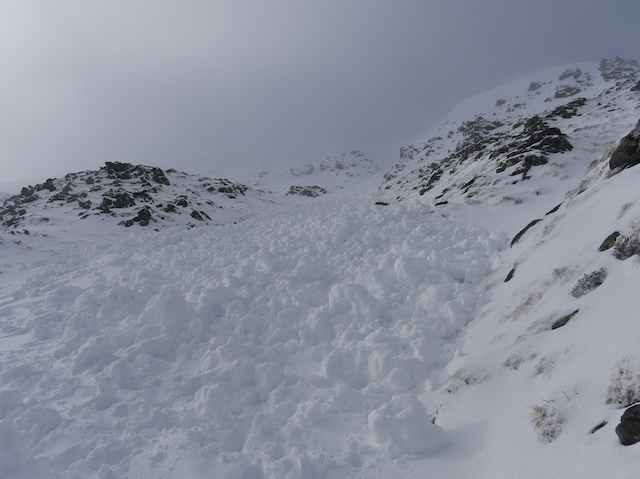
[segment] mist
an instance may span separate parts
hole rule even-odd
[[[398,159],[398,148],[414,139],[464,99],[501,84],[551,66],[617,57],[638,59],[640,4],[634,0],[614,0],[609,2],[473,0],[455,0],[450,2],[335,0],[311,3],[291,1],[127,1],[91,2],[72,0],[23,2],[10,0],[0,3],[0,183],[62,176],[68,172],[99,168],[106,161],[122,161],[183,170],[192,173],[224,169],[278,169],[318,161],[358,148],[387,169]]]

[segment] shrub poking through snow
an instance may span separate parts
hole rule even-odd
[[[543,375],[549,374],[554,367],[555,363],[553,359],[543,356],[538,363],[534,368],[534,373],[538,375],[545,374]]]
[[[547,442],[549,443],[556,439],[562,431],[562,425],[564,421],[562,416],[554,407],[547,403],[548,404],[540,405],[533,404],[529,407],[531,408],[530,416],[534,431],[538,434],[540,442]]]
[[[625,260],[637,254],[640,254],[640,237],[637,235],[627,236],[623,235],[619,235],[616,240],[614,247],[613,255],[618,259]]]
[[[461,387],[475,383],[478,380],[469,374],[464,374],[461,369],[457,369],[447,378],[447,382],[445,386],[445,391],[448,393],[454,393],[458,391]]]
[[[631,360],[628,356],[616,364],[611,384],[607,390],[606,397],[607,404],[614,404],[622,407],[626,407],[640,401],[640,371],[631,364]]]
[[[602,268],[601,269],[585,275],[580,279],[578,281],[570,293],[574,298],[579,298],[592,291],[601,285],[604,281],[607,275],[606,269]]]

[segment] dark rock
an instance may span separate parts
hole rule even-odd
[[[167,204],[167,206],[162,210],[165,212],[169,213],[173,213],[177,212],[175,205],[171,204]]]
[[[318,186],[291,186],[289,190],[285,195],[296,195],[310,197],[317,197],[321,194],[327,194],[327,191],[325,189]]]
[[[547,216],[556,212],[561,207],[562,203],[559,204],[551,210],[544,215]]]
[[[621,443],[626,446],[634,444],[640,441],[640,405],[636,405],[627,409],[622,416],[620,424],[616,427],[615,431],[619,438]]]
[[[78,204],[80,208],[86,209],[90,209],[91,207],[91,201],[89,200],[85,201],[78,201]]]
[[[139,223],[141,227],[142,226],[147,226],[152,218],[151,213],[149,207],[145,207],[140,210],[139,211],[137,215],[133,220]]]
[[[182,207],[186,207],[189,206],[189,203],[186,197],[179,197],[175,199],[175,204]]]
[[[527,231],[536,224],[541,221],[543,220],[541,219],[536,219],[530,223],[518,233],[516,234],[511,243],[511,247],[518,242]]]
[[[45,183],[36,185],[35,190],[37,191],[41,191],[45,189],[51,192],[55,191],[56,187],[53,183],[53,179],[48,179]]]
[[[170,185],[170,183],[168,179],[165,175],[161,168],[154,167],[152,168],[151,169],[152,177],[153,181],[159,184]]]
[[[467,189],[474,184],[477,178],[475,177],[469,181],[461,186],[460,185],[460,189]]]
[[[103,199],[103,203],[110,207],[115,208],[126,208],[131,206],[135,206],[135,201],[128,193],[124,192],[117,192],[110,190],[102,195],[106,197]]]
[[[557,87],[554,96],[557,99],[562,98],[566,98],[572,96],[574,96],[582,91],[580,88],[570,85],[562,85]]]
[[[617,56],[614,60],[603,59],[598,67],[602,77],[605,81],[616,80],[623,80],[631,77],[635,77],[640,68],[636,60],[624,60]]]
[[[446,200],[444,201],[438,202],[433,206],[437,206],[444,205],[448,204],[448,201]]]
[[[190,215],[193,218],[199,221],[205,221],[201,213],[203,213],[195,210],[193,210]]]
[[[610,235],[606,238],[599,248],[599,251],[602,252],[607,250],[613,247],[618,237],[621,233],[619,231],[615,231]]]
[[[530,84],[528,88],[528,91],[531,92],[539,90],[541,88],[542,84],[537,82],[530,82]]]
[[[638,81],[638,82],[635,86],[631,88],[631,91],[640,91],[640,81]]]
[[[140,209],[135,217],[131,219],[122,222],[118,224],[128,227],[132,226],[134,223],[138,223],[141,226],[147,226],[152,219],[151,211],[149,207],[145,206],[144,208]]]
[[[559,328],[567,324],[579,311],[579,309],[576,309],[575,311],[557,320],[551,325],[551,329],[554,330]]]
[[[621,168],[623,169],[629,167],[634,166],[640,162],[640,120],[635,128],[628,135],[621,139],[610,159],[609,163],[610,169]]]
[[[619,235],[614,244],[614,248],[613,254],[616,258],[621,260],[625,260],[635,255],[640,255],[640,238],[636,236],[628,237],[624,235]]]
[[[556,108],[550,113],[545,117],[548,118],[561,117],[565,119],[568,119],[578,115],[578,108],[584,106],[587,102],[586,98],[578,98],[570,102],[565,105],[560,106]]]
[[[568,78],[573,77],[576,81],[582,74],[582,73],[580,69],[573,70],[569,69],[567,69],[560,75],[559,80],[562,81],[566,80]]]
[[[496,102],[495,107],[499,107],[504,105],[507,102],[503,99],[498,99]]]
[[[462,123],[458,130],[463,134],[464,138],[456,147],[456,152],[477,144],[487,137],[487,133],[503,126],[503,123],[496,121],[490,121],[481,116],[478,116],[473,119]]]
[[[504,281],[505,283],[510,281],[514,276],[515,272],[515,265],[509,272],[505,280]]]
[[[376,204],[375,205],[387,206],[390,204],[382,201],[378,201],[374,203]]]
[[[594,427],[592,429],[590,432],[592,434],[596,432],[608,424],[608,421],[604,421]]]

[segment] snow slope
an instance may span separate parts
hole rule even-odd
[[[71,222],[70,202],[51,208],[51,234],[35,234],[48,190],[21,216],[35,232],[18,236],[24,224],[7,226],[0,245],[0,471],[8,478],[216,477],[233,478],[388,478],[637,477],[638,445],[622,447],[614,431],[625,406],[640,399],[636,287],[640,266],[638,255],[621,255],[624,237],[640,241],[640,168],[611,168],[610,162],[640,118],[637,64],[616,60],[599,65],[581,64],[544,72],[469,100],[443,121],[466,125],[448,138],[405,150],[400,162],[384,178],[357,153],[323,162],[326,167],[262,173],[244,178],[246,205],[223,222],[215,217],[193,229],[181,220],[163,228],[117,225],[124,217],[97,215]],[[169,171],[168,182],[149,203],[155,211],[179,194],[194,202],[200,176],[183,189]],[[547,116],[568,99],[543,100],[581,88],[585,104]],[[295,184],[325,189],[314,197],[286,195]],[[599,251],[602,242],[614,231],[622,233],[615,248]],[[526,107],[515,107],[516,97],[531,94]],[[525,163],[528,154],[548,160]]]

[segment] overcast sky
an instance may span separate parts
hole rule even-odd
[[[62,176],[67,172],[98,168],[106,161],[121,161],[176,168],[192,173],[214,170],[224,164],[242,165],[249,170],[270,165],[317,163],[325,158],[358,148],[387,168],[398,159],[398,150],[468,97],[546,67],[618,56],[640,60],[640,0],[446,0],[314,0],[217,1],[213,0],[1,0],[0,7],[0,182]]]

